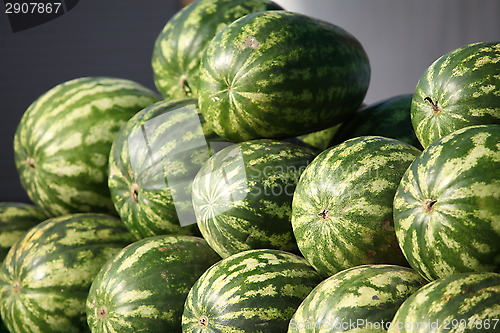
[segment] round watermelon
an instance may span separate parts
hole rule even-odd
[[[212,153],[228,145],[214,134],[199,115],[196,99],[177,99],[162,101],[149,106],[130,119],[118,134],[112,146],[109,163],[110,167],[108,182],[113,202],[121,218],[129,229],[138,239],[163,234],[198,234],[191,196],[191,184],[202,164],[208,160]]]
[[[284,251],[267,249],[259,249],[241,252],[220,261],[211,267],[198,279],[189,292],[186,301],[182,318],[182,333],[201,332],[218,332],[265,333],[286,332],[288,324],[298,306],[314,287],[321,282],[322,278],[307,262],[304,258]]]
[[[262,138],[288,138],[333,127],[358,108],[364,99],[370,79],[370,68],[367,55],[358,40],[348,32],[335,25],[297,13],[277,10],[249,14],[233,22],[214,37],[205,50],[200,67],[199,95],[200,109],[207,121],[218,135],[233,142]]]
[[[486,124],[500,124],[500,95],[498,91],[500,84],[500,42],[480,42],[464,46],[445,54],[435,61],[424,73],[417,84],[411,106],[411,119],[417,136],[423,147],[427,147],[433,142],[447,134],[467,126]]]
[[[3,261],[11,246],[18,240],[30,229],[39,223],[49,218],[50,216],[40,208],[34,205],[20,202],[0,202],[0,263]]]
[[[361,108],[340,126],[331,139],[328,146],[330,147],[341,143],[344,141],[355,137],[368,135],[390,137],[407,143],[417,148],[421,149],[422,147],[415,134],[411,121],[410,109],[413,95],[409,94],[394,96],[366,106]]]
[[[436,280],[426,285],[414,293],[401,305],[389,327],[388,333],[439,333],[452,332],[456,333],[475,332],[498,332],[500,327],[500,274],[494,273],[458,273]]]
[[[410,265],[427,279],[432,280],[459,272],[500,272],[500,179],[499,175],[500,163],[500,125],[478,125],[461,129],[445,136],[431,144],[423,152],[411,165],[403,177],[394,198],[394,220],[398,241]]]
[[[341,270],[364,264],[384,263],[389,264],[408,265],[398,245],[393,224],[393,198],[402,176],[410,164],[421,151],[399,140],[376,136],[364,136],[348,140],[319,154],[307,167],[301,177],[293,197],[292,208],[292,226],[301,253],[322,275],[329,276]]]
[[[291,203],[294,191],[302,172],[315,155],[312,151],[304,147],[280,141],[261,139],[244,142],[228,147],[217,153],[202,167],[193,182],[193,203],[199,228],[203,236],[214,250],[223,258],[241,251],[260,248],[271,248],[294,252],[298,251],[291,224]]]
[[[36,100],[23,115],[14,138],[15,162],[22,184],[33,202],[54,216],[65,214],[83,212],[99,212],[115,214],[107,184],[109,152],[116,133],[127,120],[144,107],[157,101],[157,95],[152,91],[134,82],[128,80],[102,77],[86,77],[64,82],[51,89]]]
[[[198,0],[186,6],[169,20],[157,38],[155,42],[152,58],[152,66],[154,74],[154,81],[158,90],[166,98],[176,98],[195,97],[198,93],[199,67],[202,54],[210,40],[222,29],[237,19],[247,14],[267,10],[283,9],[270,0]]]
[[[419,274],[412,269],[395,265],[379,265],[363,265],[344,270],[330,277],[322,282],[306,297],[297,310],[289,324],[288,333],[310,333],[355,331],[374,332],[378,330],[381,332],[387,329],[400,305],[412,294],[422,287],[426,282]]]
[[[127,333],[141,332],[146,333],[173,332],[181,332],[181,318],[185,300],[190,289],[196,281],[209,267],[221,259],[202,238],[186,236],[162,235],[143,239],[126,247],[105,265],[93,281],[87,300],[87,316],[90,329],[94,333],[110,333],[114,332]]]
[[[48,219],[34,227],[10,249],[2,265],[0,273],[0,305],[1,315],[9,331],[19,333],[89,332],[85,314],[85,303],[91,283],[105,262],[134,240],[133,236],[128,232],[119,219],[103,214],[73,214]]]

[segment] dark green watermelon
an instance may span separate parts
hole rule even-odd
[[[376,103],[365,106],[361,108],[347,120],[343,122],[339,129],[335,133],[329,144],[330,147],[341,143],[346,140],[356,137],[370,135],[389,137],[405,142],[419,149],[422,149],[421,145],[416,136],[412,125],[410,111],[413,94],[404,94],[385,99]]]
[[[322,130],[336,125],[360,106],[368,88],[370,69],[368,58],[362,46],[356,38],[338,26],[301,14],[278,10],[249,14],[235,21],[217,34],[207,47],[201,62],[199,92],[200,110],[209,124],[218,135],[232,142],[237,142],[261,138],[283,139]]]

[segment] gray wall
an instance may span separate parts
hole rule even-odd
[[[18,179],[13,160],[12,141],[16,127],[24,111],[38,96],[59,83],[81,76],[114,76],[134,80],[154,89],[150,60],[154,40],[165,23],[179,8],[179,0],[81,0],[73,10],[55,20],[29,30],[12,34],[5,14],[0,13],[0,201],[29,201]],[[400,94],[412,92],[420,76],[430,63],[443,54],[465,44],[477,41],[500,40],[500,1],[496,0],[274,0],[288,10],[301,12],[329,21],[342,27],[358,38],[364,46],[370,58],[372,70],[372,78],[366,101],[368,103]]]

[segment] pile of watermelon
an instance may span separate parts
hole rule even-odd
[[[500,42],[475,42],[444,54],[424,72],[413,94],[390,96],[376,104],[363,104],[370,80],[369,58],[358,40],[339,26],[286,10],[269,0],[199,0],[183,8],[165,24],[152,50],[152,63],[157,93],[131,80],[105,77],[83,77],[59,84],[38,98],[25,113],[14,136],[15,162],[23,185],[33,204],[0,203],[0,312],[7,330],[13,333],[92,332],[99,333],[166,332],[277,333],[290,332],[499,332],[500,324]]]

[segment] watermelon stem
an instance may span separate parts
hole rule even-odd
[[[182,75],[180,79],[180,83],[182,91],[184,92],[185,96],[189,97],[192,96],[192,90],[189,84],[188,85],[187,77],[184,75]]]
[[[425,212],[429,213],[433,211],[433,207],[437,200],[433,199],[425,199],[423,203],[423,207]]]
[[[27,163],[31,169],[35,169],[35,162],[33,158],[32,157],[28,157],[26,160]]]
[[[204,327],[208,326],[208,317],[206,316],[201,316],[199,319],[199,325],[200,327]]]
[[[139,188],[139,186],[138,185],[134,183],[131,187],[131,191],[130,192],[133,199],[136,203],[138,202]]]
[[[430,103],[432,107],[433,111],[434,114],[436,115],[440,113],[441,111],[441,109],[437,102],[435,103],[430,97],[426,97],[425,99],[424,97],[424,101],[426,101]]]

